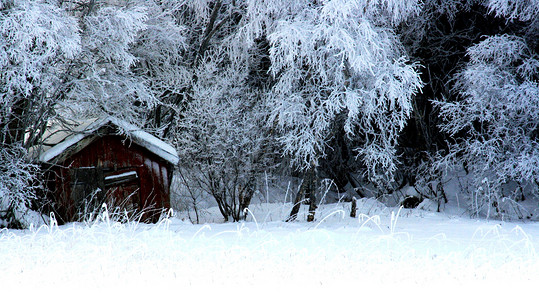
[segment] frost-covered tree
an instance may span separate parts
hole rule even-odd
[[[75,19],[67,15],[65,11],[57,6],[47,1],[6,0],[0,2],[0,142],[4,145],[19,144],[27,149],[35,143],[47,122],[54,114],[54,107],[61,91],[64,79],[63,75],[70,62],[81,52],[79,30]]]
[[[259,96],[249,91],[246,82],[248,75],[246,65],[227,64],[220,61],[225,55],[211,52],[197,70],[196,75],[197,79],[193,86],[182,118],[178,118],[176,137],[179,154],[184,160],[180,167],[182,182],[187,188],[202,190],[214,198],[225,220],[238,221],[246,217],[246,211],[255,192],[259,174],[268,170],[267,155],[268,138],[263,125],[264,116]]]
[[[443,171],[434,167],[433,163],[438,160],[437,155],[446,151],[448,135],[439,129],[440,119],[438,107],[433,105],[432,99],[442,99],[446,101],[452,101],[457,97],[453,89],[453,78],[467,60],[466,53],[467,48],[480,40],[482,35],[497,33],[505,27],[503,21],[488,14],[488,9],[480,4],[482,0],[424,0],[419,13],[408,20],[399,27],[397,32],[412,60],[420,64],[421,78],[424,84],[420,92],[412,100],[413,112],[405,128],[400,135],[398,153],[401,163],[398,170],[395,183],[389,186],[388,191],[408,185],[414,186],[422,197],[437,200],[439,204],[448,200],[442,184],[448,179],[443,176]]]
[[[37,170],[38,166],[30,163],[25,159],[26,155],[26,149],[19,147],[0,147],[0,228],[6,227],[13,228],[26,228],[31,224],[41,221],[36,218],[38,214],[30,212],[30,208],[33,200],[37,198],[39,185],[37,174]]]
[[[202,192],[214,198],[224,218],[236,221],[245,218],[245,212],[256,190],[259,175],[268,169],[267,150],[271,142],[268,136],[268,130],[264,125],[265,116],[263,102],[263,95],[265,84],[260,80],[259,59],[260,50],[256,47],[249,48],[245,37],[241,35],[243,7],[243,1],[191,1],[175,7],[178,25],[184,26],[187,46],[183,51],[183,61],[179,62],[183,73],[189,80],[179,88],[168,93],[167,105],[175,110],[168,109],[169,116],[174,118],[172,132],[180,155],[185,158],[180,165],[182,184],[185,190],[198,192],[187,193],[191,196]]]
[[[358,1],[304,1],[248,1],[247,15],[248,21],[244,31],[247,36],[264,36],[268,40],[271,65],[269,70],[275,79],[268,101],[271,122],[281,133],[279,139],[284,154],[290,157],[296,167],[312,173],[328,150],[327,143],[331,137],[331,128],[338,116],[345,116],[342,125],[347,137],[361,137],[361,143],[355,149],[357,155],[364,164],[370,179],[383,177],[390,180],[396,167],[395,149],[399,133],[404,127],[412,111],[411,99],[421,86],[419,75],[413,64],[409,63],[404,50],[394,31],[395,27],[419,10],[419,2],[410,0]]]
[[[490,215],[516,212],[516,200],[522,200],[522,188],[529,183],[539,183],[539,58],[536,52],[528,46],[523,38],[512,35],[498,35],[489,37],[468,49],[469,62],[463,71],[458,74],[455,89],[460,93],[462,100],[454,103],[438,102],[444,121],[442,129],[455,137],[456,143],[452,145],[450,153],[441,164],[453,159],[460,164],[464,164],[473,175],[474,201],[472,201],[474,213]]]
[[[517,33],[517,35],[523,37],[530,48],[535,49],[536,53],[539,46],[539,1],[535,0],[522,1],[514,0],[488,0],[486,4],[492,14],[502,18],[506,19],[508,24],[515,23],[521,28]]]
[[[2,120],[2,124],[9,124],[10,140],[24,140],[27,148],[36,143],[43,132],[42,127],[53,117],[73,118],[78,119],[111,115],[130,122],[144,125],[150,110],[157,105],[164,90],[171,90],[183,80],[175,71],[185,39],[182,35],[182,27],[175,23],[175,19],[167,9],[170,3],[165,1],[100,1],[90,0],[68,1],[39,1],[17,0],[2,2],[2,34],[0,59],[3,108],[12,116],[13,120]],[[17,118],[17,114],[28,116]]]
[[[147,15],[145,23],[146,28],[139,33],[136,42],[132,48],[132,53],[137,59],[134,69],[135,73],[143,78],[159,102],[151,111],[150,116],[151,126],[157,129],[164,129],[162,134],[166,137],[174,120],[170,113],[175,111],[173,106],[177,103],[178,98],[185,90],[191,81],[191,74],[186,53],[189,46],[187,42],[187,36],[189,32],[188,24],[178,20],[178,15],[183,7],[194,1],[182,2],[170,1],[140,1]]]
[[[80,53],[80,38],[76,21],[51,1],[2,0],[0,4],[0,219],[5,220],[3,225],[19,227],[28,225],[23,214],[28,208],[31,200],[35,199],[35,190],[37,170],[28,157],[27,150],[38,142],[49,120],[55,115],[54,107],[60,97],[65,78],[63,76],[72,59]]]
[[[535,162],[537,158],[537,110],[538,76],[537,51],[539,31],[539,5],[537,1],[490,0],[477,2],[486,9],[483,24],[474,25],[473,29],[480,34],[476,42],[467,49],[467,62],[462,70],[454,75],[454,85],[450,85],[453,94],[440,101],[434,101],[444,121],[440,127],[444,133],[453,137],[449,150],[434,164],[435,170],[445,170],[449,165],[457,169],[463,168],[471,174],[471,179],[465,187],[469,193],[470,207],[474,214],[490,216],[516,215],[523,218],[526,213],[522,211],[517,201],[525,199],[527,187],[537,187],[537,170]]]
[[[523,37],[529,48],[533,49],[537,45],[539,28],[533,29],[534,19],[527,17],[509,17],[509,7],[528,12],[533,1],[495,1],[473,0],[425,0],[419,14],[409,20],[399,28],[399,34],[410,56],[421,65],[421,75],[425,85],[413,101],[414,109],[412,118],[403,132],[399,152],[403,162],[398,172],[402,177],[404,182],[414,185],[424,197],[441,201],[448,201],[442,187],[443,183],[454,179],[444,172],[445,168],[436,168],[439,157],[448,154],[449,141],[453,141],[447,131],[441,131],[439,126],[442,122],[440,111],[440,106],[434,105],[435,101],[453,103],[462,100],[461,92],[456,84],[456,76],[470,61],[467,50],[482,41],[488,36],[513,35]]]
[[[486,34],[483,27],[498,27],[492,25],[487,15],[487,9],[479,5],[477,0],[425,0],[418,14],[414,16],[399,28],[399,35],[412,59],[420,64],[421,75],[424,85],[421,91],[413,100],[414,109],[411,120],[403,135],[403,146],[411,148],[412,152],[433,151],[443,147],[445,137],[439,134],[437,113],[429,100],[435,99],[447,99],[452,97],[451,82],[452,78],[466,59],[466,48],[475,43],[480,36]]]
[[[77,19],[80,30],[81,50],[66,71],[66,80],[64,88],[64,97],[57,107],[64,117],[81,119],[111,115],[131,123],[144,124],[149,110],[160,102],[151,88],[151,80],[143,70],[135,71],[135,67],[145,58],[156,66],[160,64],[159,57],[152,61],[151,55],[158,56],[159,52],[155,47],[155,36],[170,29],[173,24],[167,22],[165,14],[159,12],[154,1],[105,1],[81,0],[63,2],[62,7]],[[149,69],[148,65],[138,65],[139,69],[144,68]],[[171,40],[178,36],[169,34]],[[139,50],[147,46],[146,52]]]
[[[539,14],[539,2],[535,0],[486,0],[487,4],[491,11],[500,16],[502,16],[510,20],[531,21],[530,27],[535,27],[539,26],[539,21],[537,17]]]
[[[275,13],[275,5],[280,5],[280,17],[268,28],[267,37],[270,43],[271,72],[277,81],[272,91],[269,104],[272,110],[272,117],[283,132],[281,139],[284,153],[290,155],[297,166],[304,169],[316,164],[326,151],[325,144],[330,124],[340,112],[346,112],[344,127],[347,136],[366,135],[366,143],[356,150],[369,167],[370,174],[374,176],[382,170],[392,172],[395,168],[394,148],[398,133],[404,126],[411,111],[410,99],[421,85],[418,74],[412,65],[408,63],[403,49],[392,28],[418,9],[417,1],[377,1],[373,2],[336,0],[318,3],[310,1],[297,1],[295,5],[289,5],[288,1],[256,4],[260,6],[267,5],[274,10],[264,9],[266,14]]]

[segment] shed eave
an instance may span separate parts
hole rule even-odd
[[[44,163],[48,163],[66,151],[70,147],[74,145],[85,138],[88,134],[78,133],[60,143],[53,146],[49,149],[40,154],[38,160]]]
[[[106,118],[97,119],[81,131],[66,138],[61,142],[44,151],[39,155],[38,160],[43,163],[49,163],[73,146],[89,136],[93,135],[100,129],[104,127],[108,124],[112,124],[123,131],[125,135],[129,138],[136,144],[144,148],[158,156],[172,165],[177,165],[179,158],[176,151],[172,146],[158,138],[140,129],[135,126],[111,117]]]

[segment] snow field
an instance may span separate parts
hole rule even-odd
[[[314,223],[273,221],[194,225],[178,218],[165,219],[154,225],[131,223],[124,224],[111,221],[106,218],[94,223],[76,223],[60,226],[53,224],[23,231],[0,230],[0,289],[18,295],[51,295],[76,293],[84,298],[94,298],[100,294],[142,298],[156,295],[178,297],[183,295],[236,296],[269,298],[312,295],[318,297],[379,295],[396,297],[408,293],[420,298],[434,295],[438,297],[471,296],[531,295],[539,283],[539,259],[537,255],[539,226],[533,223],[501,223],[449,217],[442,214],[396,210],[380,215],[362,215],[358,220],[343,216],[345,212],[337,205],[326,205],[320,209],[320,220]],[[280,209],[267,204],[266,211]]]

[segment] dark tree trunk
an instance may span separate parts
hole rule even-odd
[[[24,119],[29,117],[26,112],[26,108],[28,105],[28,100],[25,98],[21,98],[14,104],[12,108],[11,113],[7,119],[4,124],[0,124],[3,129],[2,143],[5,145],[23,144],[25,128]]]
[[[317,208],[317,183],[318,179],[317,177],[316,170],[313,166],[310,171],[309,177],[308,175],[309,181],[309,212],[307,217],[307,221],[310,222],[314,222],[315,212]]]
[[[288,222],[296,220],[300,207],[306,196],[308,193],[309,203],[309,213],[307,219],[308,222],[314,221],[314,217],[317,206],[316,192],[317,190],[316,185],[317,179],[316,172],[316,168],[312,167],[305,173],[303,181],[295,198],[293,207],[289,216],[286,221]]]
[[[300,186],[298,193],[297,193],[295,198],[293,207],[289,216],[286,221],[288,222],[296,220],[299,209],[303,199],[308,183],[307,176],[304,176],[304,178]]]
[[[255,191],[252,184],[250,183],[246,183],[248,184],[244,187],[240,187],[240,191],[238,196],[239,198],[239,214],[241,217],[241,219],[246,220],[247,216],[247,212],[246,210],[250,204],[250,203]]]

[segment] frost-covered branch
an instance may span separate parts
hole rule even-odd
[[[462,72],[458,74],[455,89],[462,95],[462,101],[454,103],[436,102],[445,121],[441,129],[457,138],[458,143],[451,148],[452,154],[447,157],[455,157],[458,164],[465,164],[475,176],[474,187],[483,190],[487,183],[490,193],[485,196],[487,201],[503,202],[504,197],[513,198],[502,190],[503,185],[513,182],[525,185],[539,181],[539,142],[537,133],[539,128],[539,58],[535,52],[528,47],[524,39],[511,35],[498,35],[487,38],[467,50],[471,61]]]
[[[270,44],[271,73],[277,81],[269,97],[270,121],[278,125],[281,131],[280,139],[284,153],[290,156],[297,167],[304,168],[318,164],[319,159],[324,156],[331,126],[337,115],[346,113],[344,128],[347,136],[364,135],[367,142],[357,149],[359,157],[368,165],[370,174],[374,175],[381,171],[390,174],[395,170],[395,160],[394,149],[399,131],[403,128],[411,112],[411,97],[419,90],[421,83],[414,65],[409,63],[392,27],[404,20],[419,9],[418,3],[414,1],[329,1],[314,5],[309,1],[295,1],[293,5],[281,1],[263,2],[248,2],[248,15],[251,19],[244,32],[248,36],[266,34]]]

